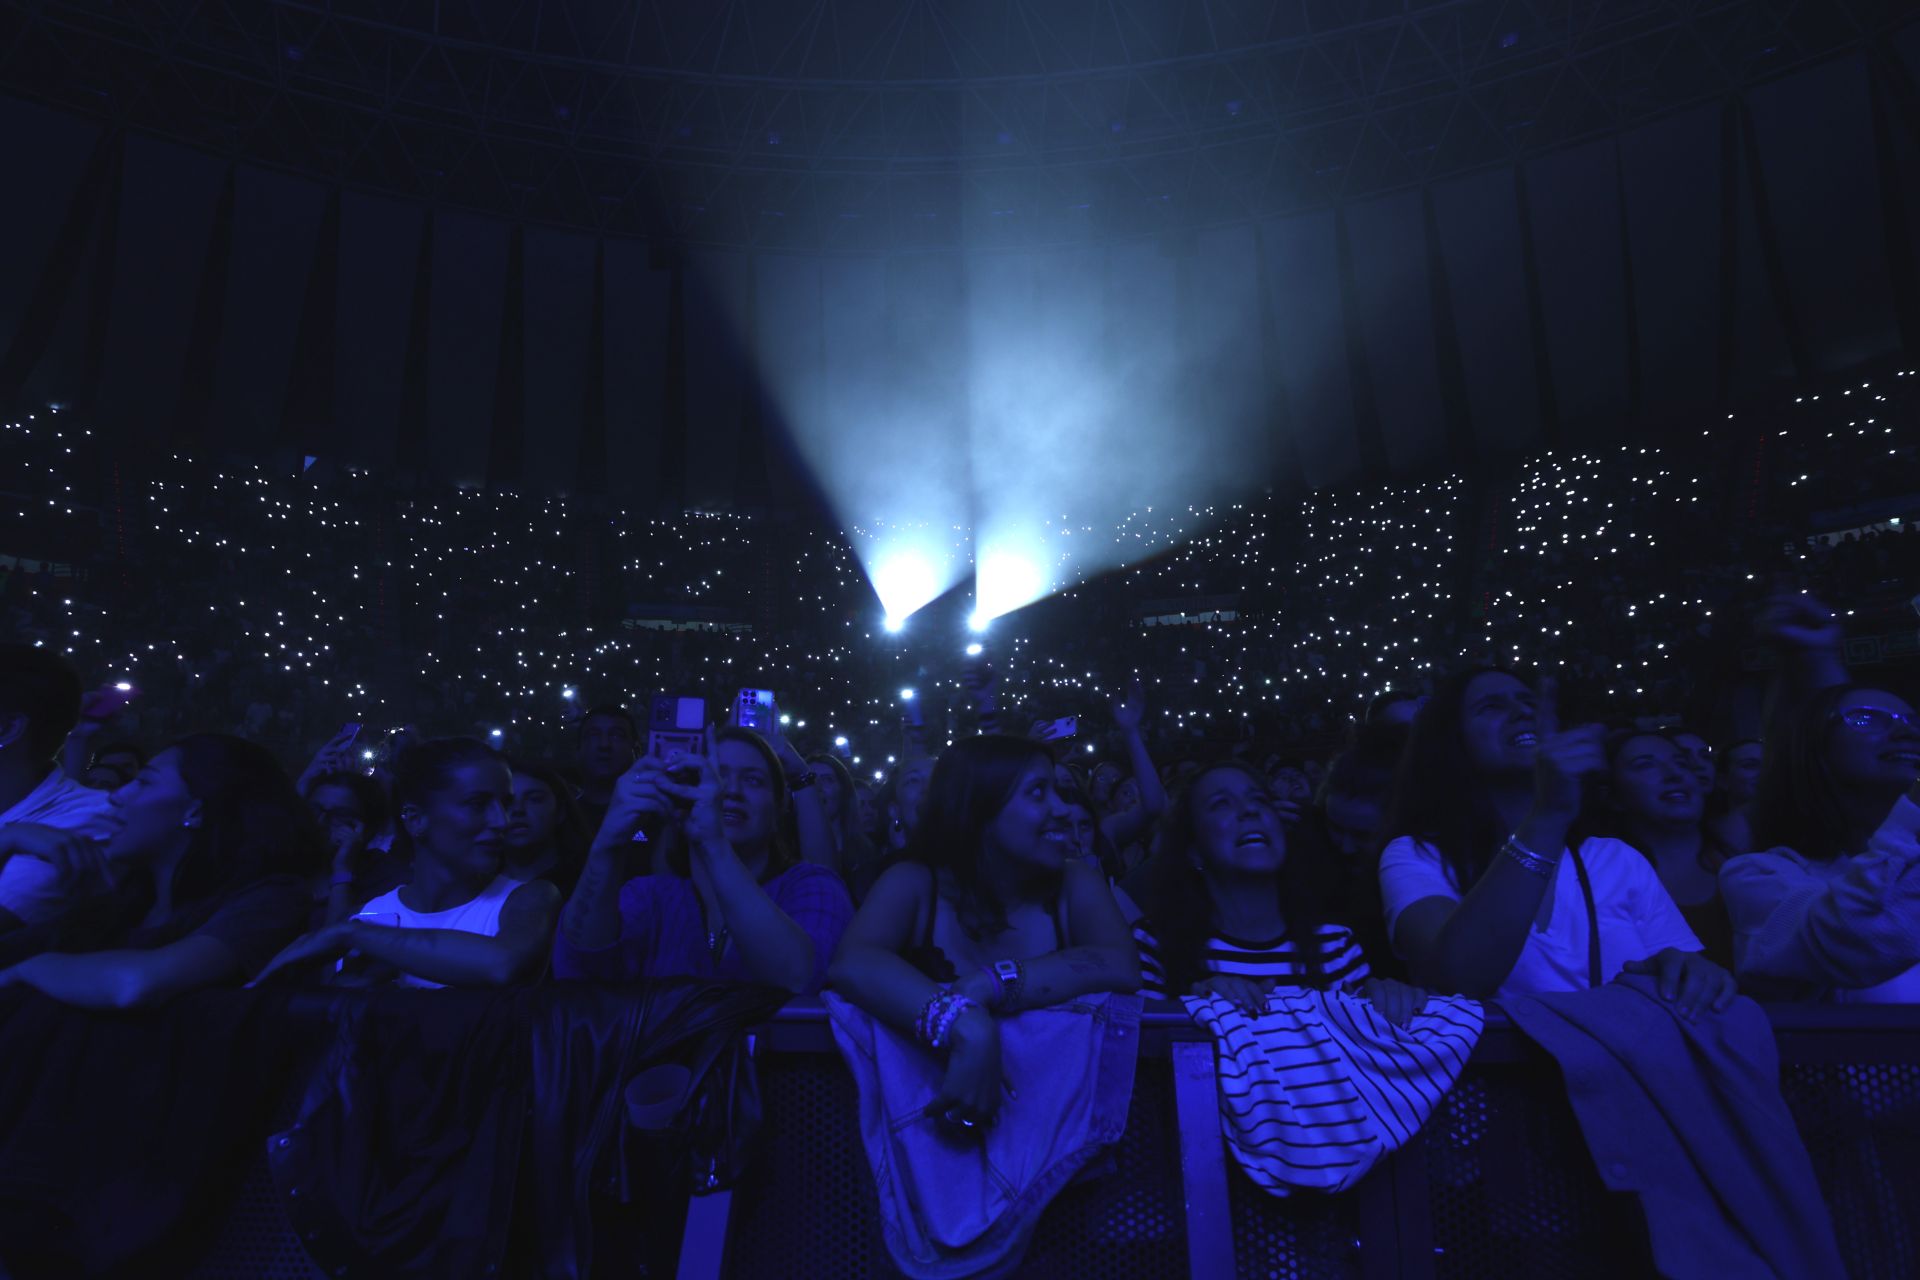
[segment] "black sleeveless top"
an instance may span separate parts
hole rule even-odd
[[[902,957],[935,983],[950,984],[958,981],[960,975],[952,960],[933,939],[941,900],[936,873],[928,867],[931,902],[928,910],[926,925],[918,942],[904,951]],[[1064,934],[1059,921],[1059,901],[1057,896],[1048,913],[1054,932],[1055,950],[1064,949]]]

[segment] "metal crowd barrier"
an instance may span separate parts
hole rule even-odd
[[[1208,1280],[1368,1280],[1488,1277],[1619,1277],[1652,1274],[1637,1210],[1601,1184],[1567,1103],[1555,1063],[1494,1012],[1469,1068],[1415,1143],[1389,1157],[1350,1193],[1273,1198],[1256,1189],[1236,1168],[1220,1136],[1210,1040],[1180,1013],[1148,1013],[1127,1136],[1109,1159],[1059,1196],[1042,1221],[1019,1275],[1050,1280],[1166,1280],[1183,1275]],[[765,1113],[764,1143],[751,1175],[733,1192],[695,1198],[681,1227],[680,1280],[856,1279],[894,1276],[880,1241],[872,1181],[857,1132],[854,1092],[818,1004],[795,1002],[755,1034]],[[1854,1280],[1909,1280],[1920,1273],[1920,1007],[1771,1007],[1782,1063],[1782,1088],[1810,1152]],[[196,1280],[273,1280],[320,1275],[301,1251],[265,1178],[264,1159]],[[633,1275],[614,1258],[602,1258],[610,1275]]]

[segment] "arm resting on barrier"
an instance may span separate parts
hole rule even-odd
[[[242,975],[240,961],[226,945],[214,937],[192,936],[153,950],[106,951],[82,954],[46,953],[30,958],[0,974],[0,986],[18,984],[32,987],[63,1003],[94,1010],[120,1010],[153,1007],[187,991],[235,980]]]

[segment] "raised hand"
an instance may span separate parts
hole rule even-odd
[[[776,704],[765,736],[774,750],[784,773],[790,778],[808,771],[810,767],[805,760],[782,731],[779,724],[778,708]]]
[[[664,788],[670,780],[667,775],[668,762],[649,755],[639,759],[617,780],[613,788],[607,813],[595,842],[597,844],[630,843],[647,817],[671,815],[672,799]]]
[[[704,757],[677,751],[667,758],[667,774],[657,787],[670,800],[679,802],[681,826],[689,842],[696,851],[715,842],[725,842],[725,831],[720,802],[721,782],[715,758],[716,743],[711,725],[706,732],[706,753]],[[675,781],[671,775],[689,770],[696,770],[697,780],[690,784]]]
[[[1770,598],[1756,619],[1756,630],[1762,639],[1781,648],[1809,650],[1838,650],[1843,640],[1843,629],[1835,613],[1810,594],[1780,593]]]
[[[299,788],[303,794],[314,780],[329,773],[350,772],[354,769],[353,750],[359,731],[357,726],[344,728],[319,749],[299,778]]]
[[[1535,711],[1534,806],[1537,813],[1570,822],[1580,812],[1583,779],[1606,770],[1603,728],[1592,723],[1561,731],[1557,713],[1557,689],[1551,680],[1542,682]]]
[[[1141,682],[1136,678],[1130,684],[1124,695],[1112,703],[1111,710],[1114,723],[1122,731],[1128,733],[1139,732],[1146,713],[1146,700]]]

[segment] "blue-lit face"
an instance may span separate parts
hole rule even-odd
[[[1628,819],[1650,827],[1682,826],[1702,821],[1706,793],[1683,748],[1661,735],[1641,735],[1628,739],[1615,754],[1610,778],[1615,804]]]
[[[415,857],[433,860],[460,876],[489,878],[496,873],[505,850],[509,810],[513,807],[512,773],[503,761],[476,761],[453,768],[445,784],[402,812],[402,821],[415,845]]]
[[[610,715],[592,715],[581,725],[578,755],[580,765],[590,779],[603,782],[617,778],[631,767],[636,756],[636,743],[633,729],[623,717]]]
[[[1845,696],[1826,733],[1825,763],[1835,782],[1843,788],[1873,791],[1899,791],[1912,786],[1920,771],[1920,732],[1915,732],[1915,710],[1901,697],[1881,690],[1860,690]]]
[[[917,826],[935,761],[929,758],[908,760],[900,768],[894,788],[894,805],[896,815],[907,831],[912,832]]]
[[[550,786],[538,776],[516,773],[513,777],[512,802],[505,831],[507,847],[516,850],[542,849],[553,841],[560,818],[559,803]]]
[[[1203,871],[1213,876],[1279,871],[1286,858],[1285,830],[1275,796],[1265,782],[1239,768],[1217,768],[1198,775],[1190,790],[1195,851]]]
[[[774,838],[779,819],[772,771],[766,759],[759,750],[747,742],[728,740],[717,744],[714,761],[720,780],[722,821],[728,842],[737,849],[764,847]]]
[[[161,858],[181,844],[189,824],[197,822],[202,805],[190,793],[180,770],[181,752],[171,748],[158,753],[131,780],[111,794],[111,821],[113,828],[104,853],[115,862],[144,865]]]
[[[1729,749],[1725,754],[1722,775],[1724,790],[1731,805],[1741,807],[1751,803],[1756,795],[1764,752],[1763,744],[1756,742],[1743,742]]]
[[[839,814],[844,795],[839,774],[830,764],[815,762],[808,766],[815,780],[822,809],[832,819]]]
[[[1535,697],[1531,689],[1515,677],[1503,672],[1484,673],[1470,681],[1464,694],[1462,725],[1463,745],[1469,764],[1481,775],[1501,775],[1530,771],[1533,765],[1536,742]]]
[[[1052,765],[1037,757],[1022,775],[1008,801],[986,830],[986,843],[991,856],[1000,856],[1022,865],[1044,869],[1057,869],[1075,854],[1075,839],[1071,812],[1054,785]]]
[[[1680,751],[1683,764],[1698,780],[1704,793],[1710,793],[1714,787],[1717,776],[1712,746],[1698,734],[1684,732],[1675,734],[1671,738]]]

